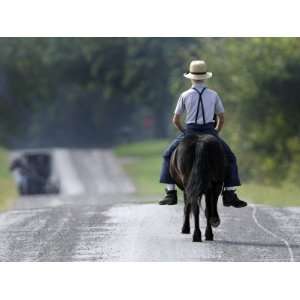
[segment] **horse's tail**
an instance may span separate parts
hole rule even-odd
[[[187,197],[192,204],[197,202],[199,198],[207,191],[209,182],[209,167],[208,163],[209,161],[209,156],[208,145],[203,141],[196,141],[195,146],[194,157],[194,161],[188,180],[186,188]]]

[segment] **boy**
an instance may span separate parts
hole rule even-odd
[[[173,152],[184,137],[185,133],[189,134],[194,133],[200,133],[211,134],[217,137],[221,142],[223,146],[225,155],[229,165],[228,171],[225,175],[223,195],[223,206],[232,206],[238,208],[247,206],[246,202],[239,199],[235,192],[236,188],[241,185],[239,177],[237,164],[235,156],[229,147],[218,135],[224,124],[224,108],[221,99],[215,91],[208,89],[203,81],[212,77],[212,72],[207,72],[206,61],[198,60],[190,62],[189,72],[183,75],[192,81],[192,87],[180,95],[174,114],[173,123],[181,133],[171,144],[164,153],[163,158],[164,158],[160,178],[160,182],[166,184],[166,196],[158,203],[161,205],[172,205],[177,204],[177,192],[175,186],[175,182],[171,177],[169,171],[170,158]],[[186,129],[181,125],[180,117],[184,112],[186,115]],[[217,124],[214,128],[214,115],[217,115]]]

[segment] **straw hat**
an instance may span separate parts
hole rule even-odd
[[[189,67],[189,71],[188,73],[184,73],[184,77],[195,80],[202,80],[207,79],[212,77],[212,73],[211,72],[207,72],[207,67],[205,61],[201,60],[196,60],[191,62]]]

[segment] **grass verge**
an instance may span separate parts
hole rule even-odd
[[[13,202],[17,197],[17,193],[15,183],[13,179],[9,170],[9,162],[8,153],[5,149],[1,148],[0,149],[0,210],[2,211],[7,209],[11,206]]]
[[[152,140],[145,142],[119,146],[115,151],[116,155],[120,157],[131,158],[123,165],[125,170],[128,174],[133,180],[136,186],[137,190],[137,194],[140,196],[149,196],[162,194],[164,187],[163,185],[159,183],[159,176],[161,161],[161,156],[163,149],[167,146],[168,142],[167,140]]]
[[[162,195],[163,185],[158,182],[161,164],[161,156],[163,151],[168,144],[168,140],[151,140],[145,142],[129,144],[120,146],[115,150],[115,154],[121,158],[130,158],[128,159],[124,159],[124,169],[133,180],[137,188],[137,194],[140,196],[151,196]],[[254,183],[245,183],[239,190],[239,195],[252,202],[262,204],[277,206],[300,206],[300,189],[298,186],[288,183],[283,183],[280,187],[270,186]]]
[[[274,206],[300,206],[300,188],[294,184],[288,183],[284,183],[280,186],[263,185],[255,183],[244,183],[239,190],[239,194],[246,199],[250,199],[254,203],[264,204]]]

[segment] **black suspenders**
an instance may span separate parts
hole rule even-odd
[[[205,86],[200,93],[196,88],[192,88],[199,94],[199,97],[198,102],[196,115],[194,124],[198,124],[197,123],[199,112],[200,103],[201,103],[201,107],[203,120],[203,124],[206,124],[205,114],[203,102],[202,95],[206,88]]]

